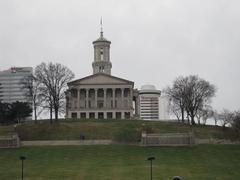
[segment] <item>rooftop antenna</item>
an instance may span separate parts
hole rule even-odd
[[[103,37],[103,29],[102,22],[102,18],[101,16],[100,24],[101,28],[101,32],[100,33],[101,37]]]

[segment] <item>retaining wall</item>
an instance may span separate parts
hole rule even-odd
[[[13,135],[9,136],[0,136],[0,148],[16,148],[20,146],[20,141],[18,136],[16,135]]]
[[[183,146],[195,144],[195,140],[193,134],[191,133],[173,133],[155,134],[148,134],[143,132],[142,134],[141,145],[144,146]]]

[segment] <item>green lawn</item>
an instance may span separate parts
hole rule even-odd
[[[211,126],[197,125],[193,127],[189,126],[190,125],[174,122],[149,121],[133,120],[79,120],[73,121],[67,120],[63,120],[58,123],[54,123],[53,125],[49,125],[49,121],[42,121],[35,124],[32,122],[25,123],[17,127],[17,131],[19,135],[22,140],[58,140],[75,139],[79,139],[80,134],[84,134],[87,139],[110,139],[120,141],[135,142],[140,141],[142,129],[147,129],[151,132],[156,133],[167,133],[188,132],[193,131],[195,136],[198,138],[208,138],[231,139],[235,140],[240,137],[236,137],[231,129],[227,128],[223,131],[222,127]],[[1,127],[0,130],[1,133]]]
[[[185,180],[212,180],[216,179],[221,180],[238,180],[240,176],[240,145],[201,145],[190,147],[154,147],[148,148],[135,146],[119,145],[111,145],[107,146],[99,145],[93,146],[59,146],[51,147],[47,146],[41,147],[25,147],[18,149],[0,149],[0,180],[19,180],[21,176],[21,164],[19,158],[20,155],[26,155],[27,159],[24,166],[26,180],[145,180],[149,179],[149,162],[145,159],[150,156],[154,156],[157,158],[153,163],[153,180],[170,180],[175,175],[180,175]]]

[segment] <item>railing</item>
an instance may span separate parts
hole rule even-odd
[[[18,136],[16,135],[13,135],[9,136],[0,136],[0,148],[16,148],[20,146],[20,141]]]
[[[144,146],[183,146],[195,144],[195,140],[193,134],[191,133],[173,133],[155,134],[148,134],[144,132],[142,134],[141,145]]]

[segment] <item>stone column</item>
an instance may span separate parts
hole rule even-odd
[[[106,108],[107,106],[106,94],[107,90],[106,88],[103,89],[104,93],[104,106],[102,107]]]
[[[124,107],[124,88],[121,88],[121,105],[123,109]]]
[[[115,111],[111,112],[113,113],[112,116],[113,119],[116,119],[116,112]]]
[[[95,89],[95,108],[97,108],[97,90],[99,89],[95,88],[94,91]]]
[[[89,106],[89,89],[86,89],[86,107],[88,110]]]
[[[125,112],[121,112],[121,119],[125,119]]]
[[[112,91],[113,91],[112,96],[113,105],[113,109],[114,109],[116,105],[115,104],[115,88],[113,88]]]
[[[132,109],[133,105],[133,93],[132,88],[129,88],[130,92],[130,97],[128,97],[129,101],[129,107],[131,107]]]
[[[104,119],[107,119],[107,112],[104,112]]]
[[[79,111],[80,107],[80,89],[77,89],[77,108]]]
[[[98,119],[98,112],[95,112],[95,119]]]

